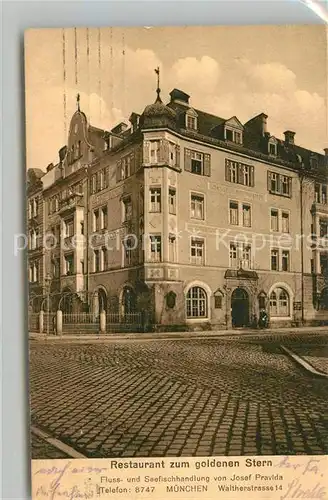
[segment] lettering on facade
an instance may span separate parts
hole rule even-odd
[[[248,190],[239,188],[235,188],[233,192],[236,195],[240,195],[244,200],[255,201],[255,200],[263,202],[266,201],[266,195],[250,192]],[[216,191],[222,194],[230,194],[231,196],[231,189],[218,183],[208,182],[208,189],[214,191]]]
[[[121,195],[123,191],[121,186],[118,187],[113,189],[97,195],[93,197],[91,205],[93,206],[91,207],[102,205],[100,204],[104,204],[109,200],[115,198]]]

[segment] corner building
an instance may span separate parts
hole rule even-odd
[[[72,118],[67,146],[60,151],[60,161],[54,168],[54,182],[42,193],[46,204],[46,228],[57,231],[63,244],[47,252],[46,262],[56,270],[57,285],[64,309],[111,313],[124,315],[137,311],[147,311],[148,319],[158,329],[248,327],[258,318],[260,309],[266,309],[272,326],[286,326],[303,322],[324,322],[328,320],[327,265],[326,237],[328,224],[327,193],[327,157],[295,145],[295,132],[286,131],[284,141],[272,136],[267,129],[267,116],[263,113],[242,124],[236,116],[226,120],[191,107],[189,94],[177,89],[172,90],[168,104],[163,103],[158,89],[156,102],[147,106],[141,115],[132,112],[129,126],[122,123],[108,131],[93,128],[79,109]],[[74,306],[64,298],[75,295]]]

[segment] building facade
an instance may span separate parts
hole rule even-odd
[[[55,306],[69,311],[114,312],[123,316],[136,311],[146,311],[148,320],[159,329],[246,327],[256,323],[260,310],[266,309],[272,327],[304,323],[328,322],[327,253],[326,243],[328,223],[327,184],[327,150],[323,156],[296,145],[294,132],[286,130],[284,141],[272,136],[267,129],[267,116],[263,113],[243,124],[234,116],[227,120],[193,108],[186,92],[174,88],[167,104],[162,103],[158,89],[156,103],[146,106],[142,114],[132,113],[129,126],[122,123],[108,132],[92,127],[79,107],[71,121],[67,146],[60,149],[58,162],[37,182],[44,209],[42,234],[52,242],[43,249],[43,268],[51,277],[51,291],[58,299]],[[35,196],[29,186],[28,202]],[[29,251],[29,266],[33,264],[33,256]],[[48,174],[48,181],[41,183]]]

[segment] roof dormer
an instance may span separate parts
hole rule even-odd
[[[226,141],[233,142],[237,144],[243,144],[243,135],[244,127],[235,115],[228,120],[225,121],[224,126],[224,138]]]
[[[193,109],[191,108],[187,110],[185,114],[185,123],[186,129],[190,130],[194,130],[197,131],[198,127],[198,115],[196,111]]]
[[[268,155],[276,157],[277,155],[277,147],[278,143],[277,139],[273,136],[269,136],[268,139]]]

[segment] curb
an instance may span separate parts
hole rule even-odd
[[[30,426],[31,433],[37,436],[41,439],[45,441],[50,445],[55,448],[65,453],[68,457],[78,459],[88,458],[86,456],[78,452],[58,439],[52,437],[47,433],[41,430],[34,426]]]
[[[327,374],[316,369],[308,362],[300,356],[296,354],[290,349],[286,347],[283,345],[279,346],[281,347],[282,351],[286,354],[295,362],[303,368],[304,370],[312,375],[320,378],[324,378],[328,379],[328,374]]]

